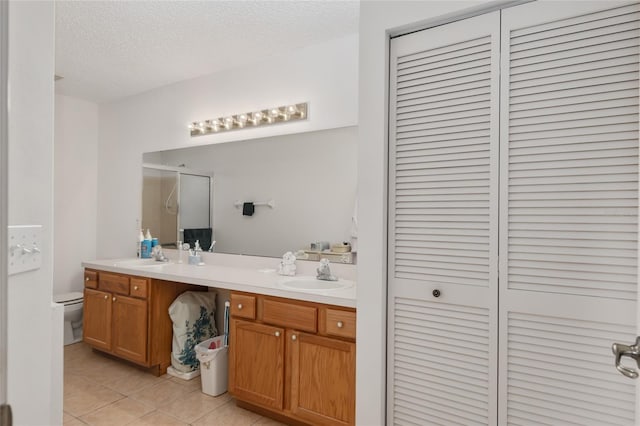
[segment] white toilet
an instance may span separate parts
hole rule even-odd
[[[72,292],[53,296],[54,302],[64,304],[64,345],[72,344],[82,340],[82,325],[83,303],[83,292]]]

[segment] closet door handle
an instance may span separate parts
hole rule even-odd
[[[617,343],[612,343],[612,351],[615,356],[615,365],[617,370],[626,377],[633,379],[637,379],[639,375],[636,370],[622,366],[621,362],[621,358],[625,356],[629,357],[636,361],[639,368],[640,366],[640,336],[638,336],[634,345],[628,345]]]

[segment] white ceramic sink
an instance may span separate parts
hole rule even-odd
[[[152,269],[156,268],[158,269],[170,263],[168,262],[159,262],[153,259],[131,259],[129,260],[125,260],[114,263],[114,266],[119,267],[132,267],[139,268]]]
[[[312,276],[302,276],[298,277],[293,277],[289,279],[285,279],[280,283],[283,287],[300,290],[330,290],[350,288],[355,284],[352,281],[339,279],[338,281],[329,281],[319,280]]]

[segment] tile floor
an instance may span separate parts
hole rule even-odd
[[[91,425],[148,425],[203,426],[207,425],[234,426],[265,425],[274,426],[283,424],[235,406],[235,401],[226,393],[217,397],[211,397],[201,392],[200,377],[187,381],[166,375],[158,377],[143,371],[127,363],[110,358],[92,350],[82,342],[64,347],[64,415],[63,422],[64,426]]]

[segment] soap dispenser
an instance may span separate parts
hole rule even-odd
[[[151,258],[152,244],[152,240],[151,236],[150,231],[148,228],[147,231],[143,241],[142,240],[141,249],[141,258]]]

